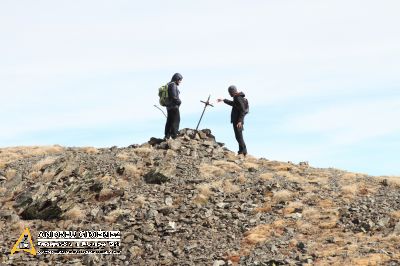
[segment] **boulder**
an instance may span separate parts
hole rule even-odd
[[[151,170],[151,171],[147,173],[144,177],[144,181],[149,184],[161,184],[167,182],[170,178],[162,172],[157,170]]]
[[[52,202],[52,201],[47,200],[43,202],[37,202],[31,205],[30,205],[26,208],[24,210],[20,215],[24,220],[35,220],[33,219],[50,220],[58,219],[61,217],[62,211],[60,207],[59,206],[58,207],[56,202]]]
[[[153,146],[161,144],[164,140],[164,139],[157,138],[153,137],[151,137],[151,139],[147,142],[152,146]]]
[[[176,151],[180,149],[182,145],[180,141],[178,140],[171,139],[167,141],[168,145],[168,147],[172,150]]]

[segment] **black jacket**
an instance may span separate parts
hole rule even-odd
[[[236,123],[240,122],[244,123],[244,118],[246,114],[245,111],[245,99],[244,101],[245,94],[242,92],[238,93],[240,94],[234,96],[233,99],[233,101],[225,99],[224,98],[224,103],[228,104],[228,105],[232,106],[231,117],[231,123],[238,124]]]
[[[169,109],[177,108],[181,105],[181,101],[179,97],[180,92],[177,85],[174,81],[171,81],[168,85],[168,100],[166,106]]]

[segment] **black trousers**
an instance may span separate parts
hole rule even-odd
[[[165,137],[171,137],[175,138],[179,132],[180,116],[179,108],[177,107],[175,108],[167,109],[167,119],[165,127]]]
[[[234,133],[235,133],[235,137],[239,145],[239,151],[237,152],[247,154],[247,150],[246,145],[243,138],[243,127],[239,129],[237,126],[237,123],[233,123]]]

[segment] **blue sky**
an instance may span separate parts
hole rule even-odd
[[[0,147],[35,145],[94,146],[98,147],[123,146],[147,141],[151,136],[162,137],[164,122],[161,112],[152,106],[157,103],[157,88],[171,78],[173,73],[180,72],[184,77],[181,88],[182,108],[182,127],[195,127],[202,110],[201,99],[227,97],[227,86],[234,84],[246,93],[251,107],[251,113],[246,117],[245,136],[249,152],[255,156],[284,161],[308,161],[315,167],[332,167],[375,175],[400,175],[400,125],[398,121],[400,116],[400,22],[398,1],[358,1],[352,0],[312,1],[174,1],[52,1],[46,0],[22,1],[0,1],[0,85],[2,98],[1,111]],[[206,112],[201,127],[211,128],[219,140],[235,151],[237,147],[229,120],[229,108],[221,103]]]

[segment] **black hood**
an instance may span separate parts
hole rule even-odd
[[[171,82],[175,82],[183,79],[183,76],[179,73],[175,73],[172,78],[171,81]]]
[[[245,94],[243,92],[239,92],[238,95],[238,96],[245,97]]]

